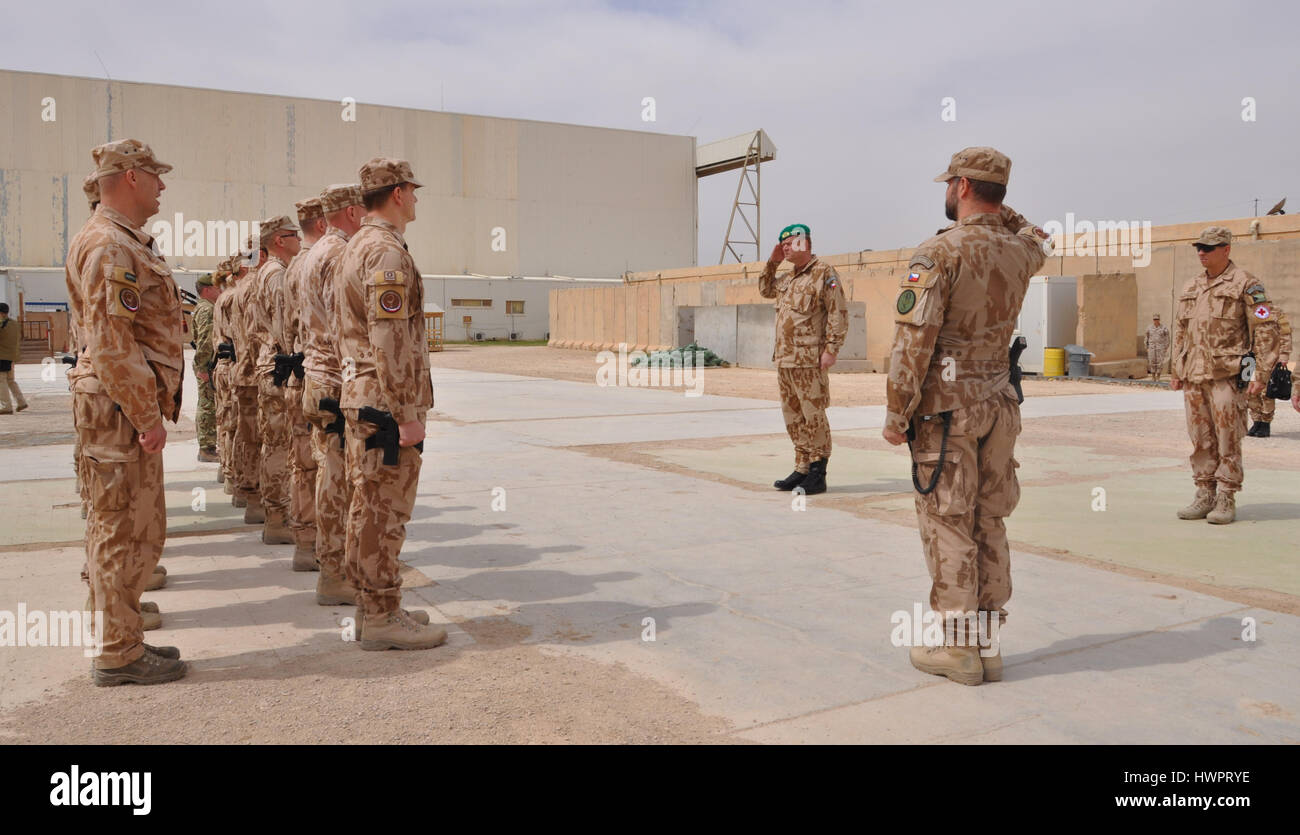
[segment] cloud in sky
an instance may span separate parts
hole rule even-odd
[[[119,7],[50,2],[14,5],[0,34],[0,63],[10,69],[90,76],[109,74],[118,79],[362,102],[693,135],[706,142],[763,127],[779,147],[778,160],[763,169],[764,242],[789,221],[809,222],[819,251],[828,253],[915,245],[943,224],[941,186],[929,182],[956,149],[971,144],[993,144],[1014,159],[1008,202],[1038,222],[1066,216],[1176,223],[1250,215],[1257,196],[1263,210],[1287,193],[1300,194],[1295,155],[1300,139],[1300,79],[1294,34],[1300,27],[1300,6],[1259,2],[1098,2],[1086,4],[992,3],[717,2],[713,3],[568,0],[543,4],[502,0],[468,3],[378,2],[310,4],[143,2],[130,17]],[[700,263],[716,263],[736,182],[733,173],[700,181]],[[657,122],[641,122],[641,100],[655,97]],[[940,120],[944,98],[956,99],[957,121]],[[1240,119],[1246,96],[1256,100],[1257,122]]]

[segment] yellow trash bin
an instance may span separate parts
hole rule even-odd
[[[1065,376],[1066,370],[1066,352],[1060,348],[1046,348],[1044,352],[1043,377],[1058,377]]]

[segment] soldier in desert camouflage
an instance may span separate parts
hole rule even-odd
[[[219,274],[207,273],[196,279],[196,287],[199,297],[193,316],[195,350],[193,366],[197,380],[198,401],[195,418],[199,449],[197,458],[201,462],[219,462],[217,451],[216,398],[209,364],[215,357],[215,346],[213,328],[214,304],[221,292]]]
[[[217,445],[220,462],[219,483],[223,483],[225,492],[234,495],[233,457],[235,426],[238,417],[231,379],[232,361],[228,353],[218,353],[212,375],[213,384],[216,395],[217,433],[218,441]],[[229,333],[228,322],[235,289],[235,273],[238,269],[238,255],[220,262],[218,273],[221,277],[222,291],[214,307],[213,318],[213,344],[233,346],[233,339]]]
[[[1177,302],[1171,361],[1171,389],[1183,391],[1188,432],[1194,448],[1190,459],[1197,491],[1192,504],[1177,512],[1180,519],[1204,519],[1213,524],[1228,524],[1235,520],[1235,493],[1243,487],[1241,442],[1245,431],[1247,395],[1262,393],[1278,358],[1279,340],[1278,321],[1264,286],[1249,273],[1236,266],[1230,259],[1231,233],[1225,227],[1207,227],[1194,243],[1203,271],[1185,285]],[[1253,361],[1244,357],[1254,347]]]
[[[825,492],[827,467],[832,443],[826,410],[830,402],[828,370],[833,366],[847,334],[847,308],[843,287],[834,269],[811,252],[811,232],[806,224],[793,224],[783,229],[759,279],[760,295],[777,300],[773,361],[777,368],[782,408],[787,430],[795,448],[795,469],[789,476],[773,483],[778,490],[800,489],[809,496]],[[776,269],[783,260],[791,262],[795,269],[778,275]]]
[[[175,647],[152,647],[144,643],[141,594],[153,578],[167,530],[161,453],[168,435],[163,421],[178,420],[184,369],[182,343],[189,340],[178,290],[165,259],[156,254],[153,240],[141,227],[158,211],[163,175],[172,169],[143,144],[131,139],[103,144],[92,151],[102,202],[71,243],[65,264],[66,285],[82,351],[71,375],[75,423],[89,481],[90,509],[86,533],[87,569],[91,590],[91,604],[103,627],[103,649],[93,663],[93,681],[98,685],[161,683],[183,677],[188,669]]]
[[[225,339],[234,345],[235,358],[229,372],[232,393],[235,424],[232,452],[232,474],[234,479],[233,506],[245,510],[243,519],[246,524],[263,524],[266,518],[262,504],[259,461],[261,442],[258,426],[258,384],[257,359],[259,348],[249,310],[255,304],[256,272],[265,255],[256,241],[250,238],[244,245],[244,254],[238,258],[233,278],[235,282],[223,321]]]
[[[296,571],[314,571],[319,569],[317,557],[317,516],[315,499],[316,463],[312,454],[311,427],[303,413],[304,361],[300,324],[303,309],[308,302],[303,292],[304,266],[310,251],[325,231],[321,200],[315,197],[296,203],[303,247],[288,265],[282,287],[283,303],[277,318],[279,343],[296,364],[284,383],[285,413],[290,429],[289,464],[289,525],[296,545],[291,568]]]
[[[1148,360],[1148,372],[1155,381],[1159,381],[1167,358],[1170,344],[1170,336],[1168,328],[1162,325],[1159,314],[1153,314],[1152,325],[1147,329],[1145,337],[1145,344]]]
[[[341,407],[346,419],[347,468],[353,489],[346,530],[346,559],[359,587],[361,649],[429,649],[446,641],[446,629],[420,622],[402,608],[399,555],[415,499],[421,465],[426,415],[434,403],[424,322],[422,279],[402,236],[415,215],[415,189],[420,187],[406,161],[376,157],[360,167],[359,182],[368,216],[347,244],[335,273],[335,308],[341,373]],[[386,426],[363,418],[362,409],[377,409]],[[385,456],[395,456],[395,463],[384,463]]]
[[[1253,422],[1246,434],[1253,437],[1271,437],[1271,423],[1275,413],[1276,403],[1265,392],[1249,394],[1247,402],[1249,415]],[[1284,312],[1275,306],[1272,312],[1277,319],[1279,335],[1279,354],[1277,365],[1283,368],[1288,364],[1293,345],[1292,338],[1292,330],[1288,319]]]
[[[280,343],[279,317],[283,308],[283,284],[287,264],[299,250],[301,241],[298,227],[288,216],[278,215],[262,221],[260,227],[260,248],[266,251],[266,260],[258,270],[246,299],[251,303],[243,308],[245,326],[258,346],[256,362],[258,433],[261,439],[260,456],[258,460],[261,501],[266,515],[261,541],[267,544],[294,544],[295,539],[288,525],[289,501],[289,451],[291,434],[282,385],[273,380],[276,355],[289,353]]]
[[[346,437],[338,416],[321,404],[331,400],[336,408],[341,394],[342,379],[335,324],[335,272],[348,240],[357,233],[366,214],[359,186],[352,184],[336,184],[324,190],[320,198],[327,227],[324,234],[295,265],[301,264],[299,297],[301,301],[298,342],[305,359],[301,411],[311,425],[312,454],[315,462],[316,554],[319,564],[316,599],[321,606],[357,603],[357,584],[347,571],[345,560],[345,529],[353,489],[348,478],[343,442]]]
[[[917,669],[969,685],[1002,679],[1002,661],[996,643],[983,659],[977,641],[952,640],[974,617],[996,628],[1006,619],[1004,606],[1011,596],[1010,557],[1004,520],[1016,507],[1020,494],[1014,452],[1021,425],[1017,393],[1011,381],[1010,345],[1030,278],[1045,260],[1045,234],[1003,203],[1012,162],[993,148],[975,147],[958,152],[935,182],[946,182],[945,211],[954,224],[918,247],[913,256],[895,302],[896,326],[889,368],[885,441],[897,445],[910,440],[914,479],[922,486],[915,500],[925,558],[932,581],[929,603],[945,624],[945,646],[911,648],[910,659]]]

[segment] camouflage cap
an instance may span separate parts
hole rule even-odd
[[[260,243],[264,247],[269,240],[276,235],[288,232],[300,232],[299,228],[289,216],[281,215],[268,218],[260,222]]]
[[[356,184],[333,184],[324,189],[320,197],[324,214],[331,214],[351,206],[359,206],[363,204],[363,197],[360,187]]]
[[[1160,320],[1161,318],[1160,314],[1158,313],[1154,313],[1152,317],[1154,321],[1155,320]]]
[[[299,223],[304,223],[314,219],[323,217],[322,203],[320,197],[314,197],[295,203]]]
[[[88,204],[93,212],[96,203],[101,202],[98,180],[93,172],[83,180],[83,192],[88,200]]]
[[[215,285],[214,273],[206,273],[197,278],[195,282],[196,290],[200,290],[206,286],[210,287]]]
[[[376,157],[361,166],[359,170],[360,189],[364,194],[390,186],[409,183],[417,187],[424,185],[415,179],[410,165],[406,160]]]
[[[149,146],[132,139],[126,139],[100,145],[92,150],[92,156],[97,166],[93,176],[97,178],[130,170],[136,168],[141,168],[154,174],[161,175],[172,170],[172,166],[157,160]]]
[[[1216,246],[1230,244],[1232,240],[1232,235],[1228,229],[1220,226],[1211,226],[1202,230],[1197,240],[1193,242],[1193,245]]]
[[[954,178],[965,177],[970,179],[1004,185],[1008,184],[1011,165],[1010,159],[993,148],[978,146],[964,149],[954,154],[946,171],[935,177],[935,182],[946,182]]]

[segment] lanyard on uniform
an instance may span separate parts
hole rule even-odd
[[[922,488],[918,477],[918,466],[913,448],[913,440],[916,434],[913,426],[909,424],[909,429],[907,435],[909,450],[912,454],[912,481],[917,492],[922,495],[928,495],[934,491],[940,478],[946,458],[946,448],[949,436],[952,418],[952,411],[944,411],[939,416],[943,421],[943,427],[939,457],[931,479],[927,487]]]

